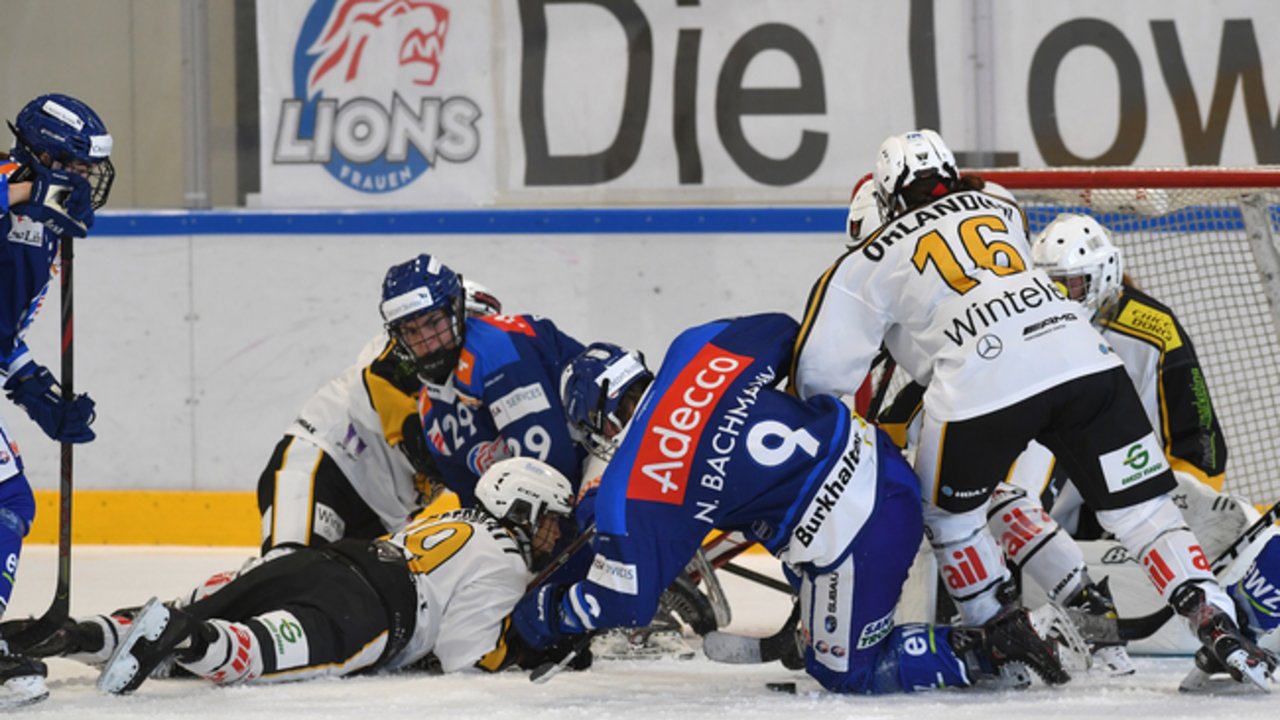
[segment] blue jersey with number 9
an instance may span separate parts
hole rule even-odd
[[[805,402],[775,387],[788,365],[798,325],[782,314],[765,314],[709,323],[686,331],[674,341],[595,491],[594,510],[597,524],[596,557],[585,581],[574,586],[573,593],[598,612],[588,620],[595,627],[645,624],[652,617],[659,595],[675,578],[711,529],[739,530],[793,566],[819,571],[834,566],[849,556],[886,485],[914,495],[918,514],[918,482],[895,449],[834,396],[819,395]],[[918,546],[920,529],[917,522],[913,537],[886,539]]]

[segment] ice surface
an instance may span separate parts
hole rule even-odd
[[[562,720],[658,720],[662,718],[715,718],[722,720],[849,718],[931,720],[994,720],[1110,717],[1119,720],[1197,720],[1277,717],[1276,698],[1258,693],[1187,697],[1176,689],[1190,662],[1187,658],[1137,658],[1138,675],[1116,679],[1079,674],[1069,685],[1053,688],[1037,685],[1026,691],[954,690],[886,697],[855,697],[826,695],[804,673],[787,671],[778,664],[743,666],[718,665],[700,657],[691,661],[600,661],[587,672],[561,674],[543,685],[532,685],[523,673],[368,677],[251,687],[217,688],[198,680],[151,680],[130,697],[99,695],[94,686],[95,670],[60,658],[49,661],[51,698],[44,703],[15,711],[14,715],[92,720],[100,718],[231,718],[235,720],[390,720],[394,718],[516,720],[553,716]],[[172,598],[217,571],[238,567],[253,549],[124,548],[86,547],[74,552],[72,610],[79,615],[143,603],[152,595]],[[723,577],[735,616],[731,631],[765,635],[776,629],[789,609],[784,596],[737,577]],[[10,618],[39,613],[47,607],[52,592],[56,553],[51,546],[32,546],[26,549]],[[797,696],[767,691],[766,682],[798,682]],[[750,555],[743,562],[754,569],[773,570],[771,558]]]

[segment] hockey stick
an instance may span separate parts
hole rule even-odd
[[[532,683],[540,684],[545,683],[565,668],[583,651],[590,645],[595,635],[595,632],[587,632],[577,637],[572,648],[558,661],[548,661],[538,666],[530,672],[529,677]]]
[[[1216,575],[1222,573],[1251,544],[1280,518],[1280,501],[1274,504],[1221,554],[1211,563],[1211,570]],[[1138,618],[1118,618],[1118,629],[1121,640],[1135,640],[1147,638],[1157,632],[1174,614],[1173,608],[1167,605],[1152,613]]]
[[[29,623],[22,621],[16,622],[18,629],[3,638],[16,648],[29,647],[44,640],[61,628],[69,616],[70,577],[71,573],[72,473],[73,443],[62,441],[60,457],[58,559],[54,597],[49,607],[41,617]],[[60,238],[61,348],[60,378],[63,398],[74,398],[73,333],[74,325],[72,271],[73,246],[71,235]]]
[[[883,367],[865,417],[869,421],[874,421],[881,409],[890,386],[893,375],[896,369],[896,362],[886,349],[882,349],[872,365],[873,371],[877,363],[883,362]]]
[[[687,565],[685,571],[696,585],[700,579],[706,590],[706,596],[712,608],[717,627],[725,627],[732,621],[732,615],[727,598],[719,581],[715,574],[714,567],[701,547]]]
[[[790,595],[794,595],[794,590],[789,584],[764,574],[754,571],[731,562],[729,562],[720,567],[720,569],[735,575],[758,583],[768,588]]]
[[[535,576],[526,586],[526,595],[540,585],[555,572],[565,565],[580,549],[588,544],[594,537],[597,527],[593,521],[589,526],[542,569]]]
[[[575,555],[595,537],[596,526],[593,521],[587,528],[541,570],[526,587],[526,597],[555,572],[565,565]],[[594,633],[586,633],[576,640],[572,649],[557,661],[547,661],[534,668],[530,673],[530,680],[538,684],[545,682],[562,670],[590,643]]]
[[[713,661],[734,664],[756,664],[780,660],[787,669],[802,669],[805,661],[796,641],[796,624],[800,618],[800,603],[796,601],[789,616],[777,632],[765,638],[752,637],[717,631],[704,636],[703,647],[704,654]]]
[[[714,569],[720,569],[782,592],[791,592],[788,586],[773,578],[750,570],[730,562],[755,544],[737,531],[723,533],[706,542],[701,549]],[[688,574],[695,583],[701,580],[701,571],[696,568]]]

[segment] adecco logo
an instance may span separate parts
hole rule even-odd
[[[475,123],[482,114],[476,102],[464,96],[442,97],[430,91],[442,73],[445,42],[451,12],[441,4],[419,0],[316,0],[303,21],[293,56],[293,98],[282,101],[272,160],[279,164],[319,164],[344,185],[363,192],[384,194],[406,186],[443,159],[455,163],[468,162],[479,150],[479,133]]]

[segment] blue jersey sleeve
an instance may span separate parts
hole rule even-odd
[[[700,546],[706,532],[704,528],[688,521],[676,507],[644,503],[628,507],[628,524],[631,531],[626,535],[599,533],[593,543],[595,554],[585,578],[572,585],[567,592],[567,599],[580,619],[588,623],[588,629],[615,627],[635,627],[647,625],[654,618],[662,592],[670,586]]]
[[[532,316],[498,316],[467,319],[465,341],[450,386],[426,390],[436,395],[421,404],[423,428],[447,486],[468,505],[474,496],[474,483],[492,463],[510,456],[537,457],[561,471],[578,489],[585,451],[571,439],[558,393],[560,371],[566,361],[580,351],[582,344],[557,329],[550,321]]]

